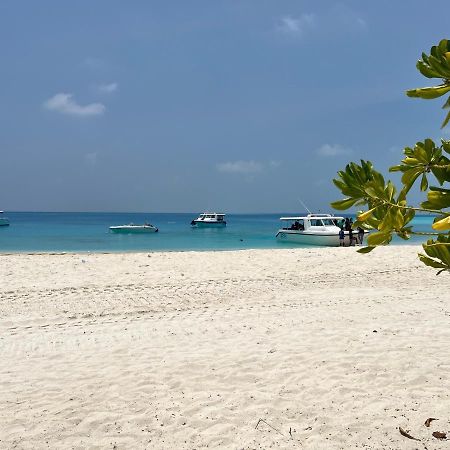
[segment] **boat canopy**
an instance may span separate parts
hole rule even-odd
[[[199,217],[206,218],[224,218],[225,214],[221,213],[203,213],[199,215]]]
[[[328,219],[345,220],[345,218],[340,216],[334,216],[327,214],[309,214],[306,216],[286,217],[281,217],[280,220],[284,221],[297,220],[301,220],[320,219]]]

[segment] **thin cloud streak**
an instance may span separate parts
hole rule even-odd
[[[286,15],[279,19],[275,27],[276,31],[287,36],[299,39],[310,33],[319,33],[324,29],[328,33],[333,30],[334,32],[345,33],[355,31],[364,32],[368,30],[368,22],[355,11],[342,5],[338,5],[326,13],[318,15],[314,13],[305,13],[298,16]]]
[[[299,37],[303,36],[306,32],[315,26],[316,19],[314,14],[303,14],[298,17],[293,17],[289,15],[281,18],[277,28],[279,32],[289,35]]]
[[[272,160],[267,162],[261,161],[250,160],[246,161],[242,160],[236,161],[230,161],[216,164],[216,169],[222,173],[245,175],[248,179],[252,179],[254,175],[260,174],[264,172],[277,169],[281,165],[281,161]]]
[[[63,93],[59,93],[44,102],[44,108],[53,111],[64,114],[81,117],[85,117],[96,116],[104,114],[106,107],[100,103],[92,103],[85,105],[81,105],[76,102],[73,97],[73,94]]]
[[[316,150],[316,152],[319,156],[324,157],[335,157],[341,155],[349,155],[353,153],[353,150],[342,146],[338,144],[334,144],[332,145],[328,144],[324,144]]]
[[[215,166],[219,172],[237,174],[252,174],[261,173],[263,170],[263,163],[259,162],[251,160],[252,161],[246,161],[238,160],[240,161],[228,162],[220,163]]]
[[[117,91],[118,87],[119,86],[117,82],[111,82],[113,83],[106,84],[102,84],[97,87],[99,88],[97,88],[100,93],[112,93],[116,91]]]

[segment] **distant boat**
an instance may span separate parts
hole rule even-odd
[[[342,217],[333,216],[329,214],[309,214],[305,216],[291,217],[281,217],[280,219],[285,225],[279,230],[276,236],[279,240],[307,245],[330,246],[340,246],[339,238],[340,226],[345,219]],[[349,231],[344,231],[344,243],[346,246],[350,245],[349,236]],[[358,233],[355,229],[353,233],[353,238],[355,242],[358,237]]]
[[[112,232],[117,233],[132,234],[153,233],[158,232],[158,228],[150,224],[146,223],[142,225],[136,225],[131,223],[131,224],[126,225],[114,226],[110,226],[109,229]]]
[[[9,226],[10,224],[9,219],[5,216],[3,211],[0,211],[0,226]]]
[[[201,213],[197,219],[192,220],[191,225],[194,227],[226,227],[226,222],[224,219],[226,214],[218,213]]]

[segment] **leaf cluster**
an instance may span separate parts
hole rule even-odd
[[[399,164],[390,168],[390,172],[401,172],[402,187],[399,191],[390,180],[386,181],[381,173],[375,170],[371,162],[362,160],[360,164],[352,162],[339,172],[333,182],[345,197],[330,204],[336,210],[344,210],[357,206],[365,206],[365,210],[358,213],[354,227],[360,227],[371,231],[367,239],[368,246],[358,251],[366,254],[379,245],[389,244],[394,234],[403,239],[408,239],[413,235],[430,235],[435,237],[422,245],[426,254],[419,254],[419,259],[427,265],[440,270],[437,272],[450,271],[450,191],[450,141],[442,139],[439,146],[431,139],[426,139],[410,147],[405,147],[403,151],[404,157]],[[417,89],[406,91],[409,97],[436,98],[450,91],[450,41],[444,39],[438,45],[431,48],[430,55],[422,54],[422,59],[416,64],[419,71],[428,78],[442,78],[442,85]],[[417,212],[434,214],[433,233],[415,232],[411,222]],[[422,192],[426,192],[428,198],[417,207],[408,205],[407,196],[413,185],[418,182]],[[450,111],[442,125],[446,126],[450,119]],[[443,107],[450,108],[450,96]],[[430,186],[430,182],[437,184]]]
[[[417,62],[416,67],[426,78],[438,78],[442,80],[441,84],[436,86],[413,89],[409,90],[406,92],[409,97],[416,97],[426,99],[432,99],[437,98],[450,92],[450,41],[446,39],[442,39],[438,45],[431,48],[429,55],[422,53],[422,59]],[[450,120],[450,111],[449,111],[443,122],[442,127],[446,126]],[[443,109],[447,109],[450,108],[450,96],[443,105]]]

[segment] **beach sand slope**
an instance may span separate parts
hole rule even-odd
[[[0,448],[35,449],[194,449],[213,448],[236,449],[382,449],[447,448],[445,443],[431,436],[433,431],[450,431],[450,276],[425,267],[417,259],[418,246],[395,246],[378,249],[370,255],[358,255],[354,248],[332,248],[124,254],[3,255],[0,270]],[[421,442],[401,436],[399,427],[408,431]],[[428,429],[423,423],[429,417],[439,418]]]

